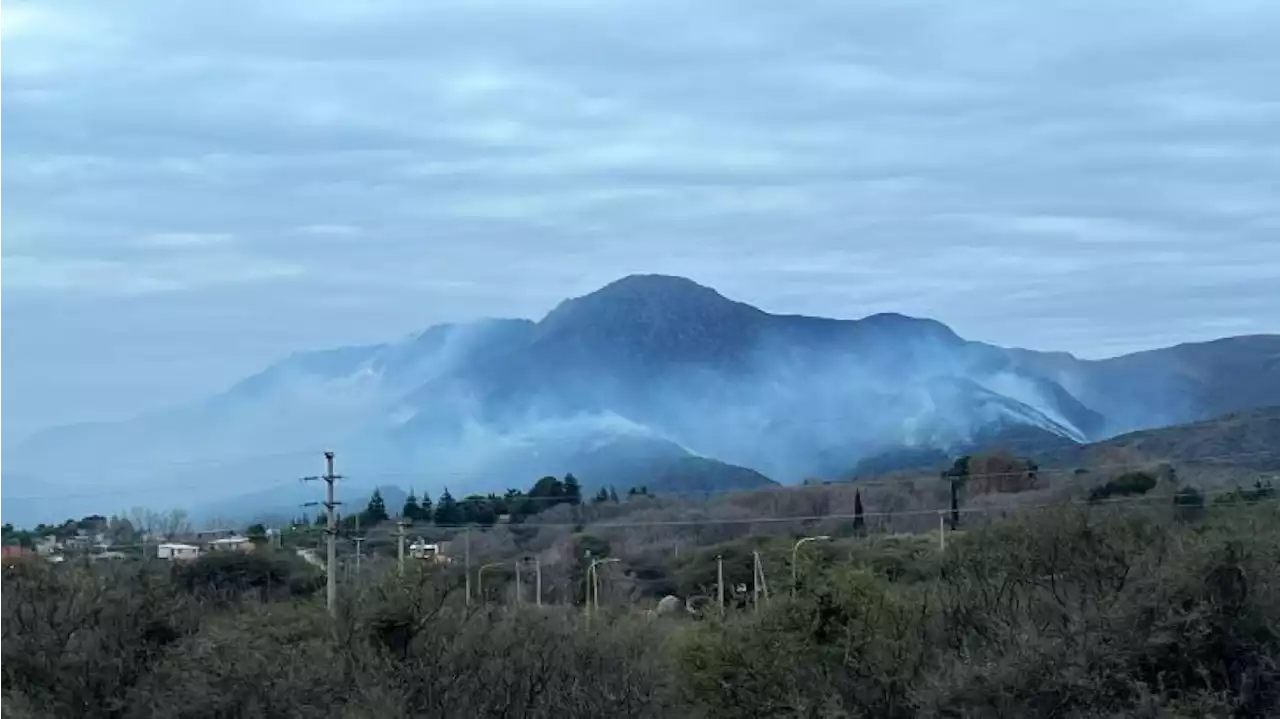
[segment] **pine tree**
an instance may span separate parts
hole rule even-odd
[[[609,495],[607,490],[602,487],[593,499],[593,504],[597,504],[604,503],[609,501]]]
[[[856,489],[854,503],[854,517],[853,524],[855,532],[860,535],[864,533],[865,529],[865,522],[863,502],[861,498],[860,489]]]
[[[369,526],[385,521],[389,518],[384,501],[379,489],[375,489],[363,514],[363,522]]]
[[[421,517],[422,510],[418,502],[415,492],[411,489],[404,503],[401,513],[402,518],[410,522],[418,521]]]
[[[437,525],[456,525],[462,523],[462,518],[461,511],[456,501],[446,487],[435,508],[434,515],[434,520]]]
[[[571,505],[580,505],[582,501],[580,484],[576,478],[571,474],[567,474],[564,480],[563,485],[564,497],[566,502]]]
[[[611,502],[616,504],[619,503],[619,498],[614,488],[611,486],[608,491],[608,498]]]
[[[424,492],[419,502],[419,519],[424,522],[432,522],[434,519],[434,511],[432,501],[428,493]]]

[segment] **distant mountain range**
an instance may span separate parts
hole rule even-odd
[[[526,486],[539,475],[573,472],[589,487],[646,484],[655,489],[718,490],[841,475],[898,456],[944,455],[1000,438],[1073,444],[1280,403],[1280,335],[1258,335],[1181,345],[1099,361],[967,341],[937,321],[887,313],[851,320],[770,314],[681,277],[629,276],[590,294],[563,302],[540,321],[499,319],[437,326],[397,342],[295,354],[205,401],[116,423],[74,425],[42,432],[10,451],[4,468],[8,495],[67,496],[129,486],[115,502],[138,496],[155,505],[225,501],[317,470],[319,448],[334,447],[351,482],[365,488],[388,483],[436,492],[447,485],[455,494]],[[41,515],[50,511],[40,503],[24,506]]]

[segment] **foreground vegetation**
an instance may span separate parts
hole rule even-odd
[[[336,621],[325,612],[321,577],[287,554],[222,555],[177,568],[155,562],[50,565],[21,561],[5,570],[3,612],[3,710],[8,717],[166,717],[649,716],[786,717],[1270,716],[1280,712],[1280,521],[1273,501],[1216,508],[1205,516],[1076,505],[993,522],[955,535],[942,552],[930,541],[852,538],[804,571],[794,599],[780,583],[767,604],[661,615],[617,607],[588,618],[581,605],[465,605],[458,568],[420,566],[344,587]],[[682,572],[705,572],[722,546],[683,559]]]

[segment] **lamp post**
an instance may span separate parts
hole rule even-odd
[[[619,562],[619,558],[603,558],[594,560],[589,565],[588,575],[590,579],[592,594],[592,605],[597,613],[599,609],[599,575],[597,567],[600,565]]]
[[[487,569],[496,568],[502,566],[504,562],[495,562],[482,565],[477,572],[477,591],[478,599],[482,602],[484,602],[483,584],[483,572]]]
[[[794,544],[792,554],[792,596],[796,596],[798,583],[798,552],[801,546],[807,543],[817,541],[828,541],[832,538],[827,535],[820,535],[801,538]]]
[[[537,556],[531,557],[523,557],[515,560],[516,592],[517,604],[523,604],[523,591],[521,567],[522,563],[532,563],[534,567],[535,579],[535,606],[542,607],[542,580],[540,560]]]

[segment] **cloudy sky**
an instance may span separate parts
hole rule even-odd
[[[539,316],[559,300],[634,271],[681,273],[769,310],[851,317],[887,310],[936,317],[970,338],[1098,356],[1186,340],[1280,329],[1280,4],[1222,0],[1128,3],[698,0],[607,2],[603,0],[114,2],[10,2],[3,7],[3,346],[5,440],[50,423],[122,416],[209,393],[293,350],[390,339],[440,321],[491,315]]]

